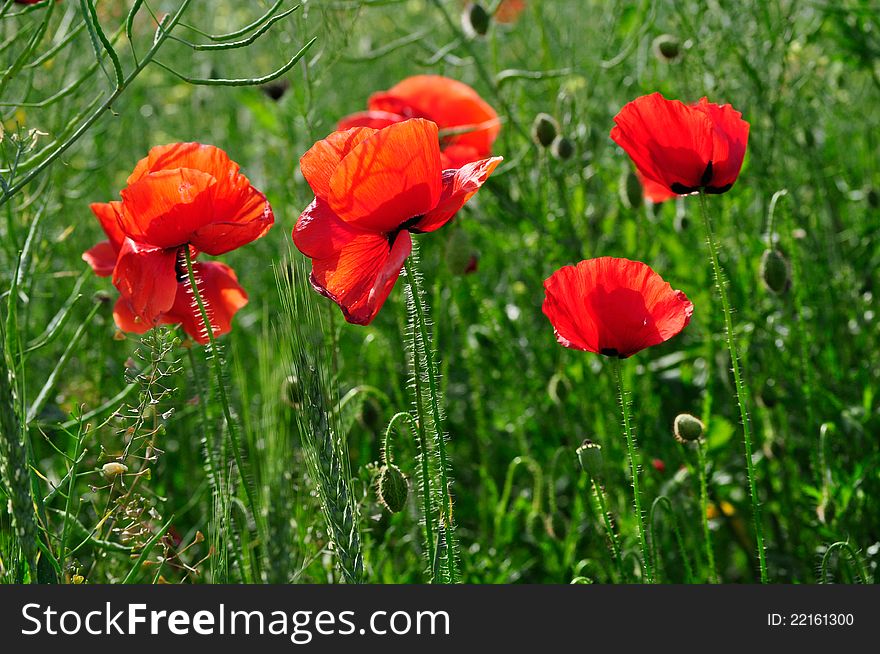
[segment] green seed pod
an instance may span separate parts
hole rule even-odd
[[[673,429],[676,440],[682,443],[697,441],[702,437],[705,427],[701,420],[690,414],[679,414],[674,421]]]
[[[789,263],[785,256],[779,251],[775,249],[769,249],[764,251],[760,264],[760,275],[763,282],[767,289],[772,292],[778,294],[785,293],[789,288],[791,284],[791,276]]]
[[[586,438],[580,447],[577,448],[576,453],[582,469],[593,478],[601,478],[603,467],[603,457],[601,451],[601,445]]]
[[[641,184],[635,172],[628,168],[622,176],[619,191],[620,199],[627,208],[635,210],[639,209],[643,202],[644,192]]]
[[[652,44],[653,49],[656,57],[662,61],[671,62],[677,61],[681,55],[681,44],[678,38],[669,34],[664,34],[655,38]]]
[[[551,152],[554,157],[560,160],[566,160],[571,158],[575,152],[575,147],[573,142],[569,139],[561,135],[558,135],[553,141],[551,147]]]
[[[478,3],[469,3],[464,9],[462,15],[462,26],[466,32],[473,34],[482,36],[486,34],[491,21],[491,17],[482,5]]]
[[[379,500],[391,513],[397,513],[401,511],[405,505],[408,493],[408,487],[406,478],[399,468],[393,464],[382,465],[380,470],[377,482],[377,492]]]
[[[539,113],[535,118],[532,125],[532,139],[538,145],[545,148],[551,146],[559,131],[559,126],[557,121],[553,117],[546,113]]]

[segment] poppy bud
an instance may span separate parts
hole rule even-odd
[[[669,62],[677,61],[680,57],[681,51],[681,44],[678,38],[669,34],[664,34],[655,38],[652,45],[655,55],[658,59]]]
[[[580,447],[577,448],[576,453],[582,469],[593,478],[601,478],[603,466],[603,459],[601,451],[601,445],[586,438]]]
[[[620,198],[624,205],[630,209],[636,209],[640,208],[643,202],[644,191],[642,185],[637,176],[632,170],[627,169],[624,173],[620,183],[619,192]]]
[[[789,288],[791,284],[790,266],[784,255],[779,251],[775,249],[769,249],[764,251],[760,264],[760,273],[762,281],[768,290],[774,293],[779,294],[785,293]]]
[[[127,466],[118,462],[110,462],[103,465],[102,470],[103,474],[109,479],[115,477],[128,471]]]
[[[569,139],[559,134],[554,140],[551,146],[551,152],[555,158],[562,160],[566,160],[572,157],[575,151],[574,143]]]
[[[535,118],[532,125],[532,137],[534,142],[538,145],[545,148],[551,146],[559,131],[559,126],[557,122],[553,117],[546,113],[539,113]]]
[[[872,187],[867,190],[865,194],[866,199],[868,204],[872,209],[876,209],[880,204],[880,194],[876,189]]]
[[[482,5],[478,3],[469,3],[465,8],[462,14],[462,26],[467,33],[481,36],[487,33],[491,19],[491,17]]]
[[[379,501],[392,513],[398,513],[403,509],[408,495],[408,487],[406,478],[399,468],[393,464],[386,464],[381,467],[378,478],[377,485],[377,492]]]
[[[673,429],[676,440],[682,443],[697,441],[702,437],[705,427],[701,420],[690,414],[678,414],[674,421]]]

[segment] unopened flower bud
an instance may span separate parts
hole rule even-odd
[[[601,451],[601,445],[586,438],[580,447],[577,448],[576,452],[580,464],[583,470],[593,478],[599,478],[602,476],[603,464],[603,459]]]
[[[102,468],[103,474],[109,479],[113,478],[128,471],[128,467],[123,464],[118,462],[109,462],[104,464]]]
[[[782,253],[775,249],[769,249],[764,251],[760,264],[760,275],[763,282],[767,289],[772,292],[778,294],[784,293],[789,289],[791,282],[790,266],[788,261]]]
[[[705,427],[702,421],[693,415],[684,413],[677,415],[674,421],[673,430],[676,440],[683,443],[696,441],[702,437]]]
[[[678,38],[669,34],[662,34],[654,39],[652,46],[656,57],[661,60],[669,62],[677,61],[681,54],[681,44]]]
[[[547,147],[551,146],[559,131],[559,126],[557,121],[553,117],[546,113],[539,113],[535,118],[532,125],[532,137],[534,142],[542,147]]]
[[[555,158],[562,160],[566,160],[572,157],[575,151],[574,143],[569,139],[559,134],[554,140],[551,146],[551,152]]]
[[[644,194],[642,185],[634,171],[627,169],[622,178],[619,189],[619,193],[621,200],[626,207],[634,210],[640,208],[643,202]]]
[[[408,493],[408,487],[406,478],[399,468],[393,464],[386,464],[381,467],[378,478],[377,485],[377,492],[379,500],[391,513],[398,513],[404,508]]]
[[[469,34],[482,36],[486,34],[490,25],[491,17],[481,4],[474,2],[467,5],[463,11],[462,16],[462,28]]]

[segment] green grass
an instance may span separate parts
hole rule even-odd
[[[706,422],[705,457],[709,523],[718,580],[724,583],[755,582],[759,574],[740,413],[697,198],[632,208],[620,196],[629,161],[607,135],[622,105],[644,93],[732,103],[752,125],[746,164],[734,188],[710,203],[749,400],[756,481],[770,582],[873,582],[880,558],[880,327],[880,171],[880,41],[873,2],[652,2],[534,1],[514,26],[493,26],[485,39],[467,41],[458,31],[458,0],[310,0],[247,46],[200,52],[169,38],[154,57],[190,79],[257,79],[281,69],[314,37],[313,46],[283,76],[291,86],[278,102],[253,86],[189,85],[157,65],[147,65],[62,155],[28,180],[47,144],[64,142],[115,91],[115,70],[98,33],[82,27],[63,48],[57,38],[83,22],[79,2],[59,3],[38,39],[46,7],[27,11],[15,4],[0,23],[0,111],[6,133],[0,147],[5,187],[29,181],[0,205],[0,281],[3,352],[1,404],[0,575],[4,581],[334,582],[357,577],[340,570],[331,538],[352,504],[366,582],[413,583],[429,580],[417,437],[403,421],[393,429],[394,462],[411,481],[404,511],[392,515],[379,503],[374,486],[386,428],[393,415],[412,408],[404,277],[371,327],[348,326],[334,304],[314,295],[318,340],[284,307],[310,289],[303,282],[287,292],[275,282],[288,255],[303,264],[289,233],[313,195],[299,173],[298,158],[342,116],[364,108],[367,96],[415,73],[441,73],[472,84],[506,121],[494,150],[506,160],[457,219],[436,233],[418,236],[425,299],[430,309],[451,468],[458,578],[469,583],[635,582],[644,574],[612,360],[559,347],[541,310],[543,280],[559,267],[591,256],[620,256],[645,261],[694,301],[694,319],[681,335],[625,362],[632,421],[642,462],[641,491],[653,568],[659,583],[710,580],[702,516],[698,450],[673,440],[674,416],[690,412]],[[103,238],[87,204],[113,199],[149,146],[180,140],[222,146],[270,200],[278,223],[266,237],[223,257],[236,271],[251,301],[236,317],[232,333],[219,339],[225,361],[223,378],[257,515],[239,478],[212,360],[165,334],[115,339],[110,281],[92,275],[80,254]],[[276,3],[193,2],[180,20],[208,34],[234,34]],[[306,427],[323,412],[330,421],[330,459],[350,473],[334,526]],[[126,75],[136,68],[123,28],[131,2],[97,2],[97,15]],[[532,120],[540,111],[553,115],[576,146],[573,158],[561,162],[527,138]],[[758,274],[762,253],[773,244],[792,262],[792,287],[781,296],[766,290]],[[140,62],[153,41],[150,13],[175,12],[181,0],[154,0],[139,11],[131,32]],[[303,341],[322,362],[318,412],[304,417]],[[578,465],[575,450],[586,437],[602,445],[603,473],[595,486]],[[683,43],[681,58],[671,63],[654,56],[652,41],[670,33]],[[619,538],[622,566],[611,551],[597,487]],[[35,149],[19,154],[13,137],[37,129]],[[100,467],[123,456],[128,473],[108,479]],[[205,44],[206,37],[179,25],[174,35]],[[472,253],[480,259],[476,274],[458,274]],[[30,106],[72,86],[59,102]]]

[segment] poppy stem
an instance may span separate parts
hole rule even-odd
[[[428,331],[427,312],[420,283],[420,278],[413,261],[418,255],[414,243],[412,255],[406,259],[404,264],[414,310],[410,317],[415,319],[414,332],[414,339],[420,340],[421,348],[414,348],[414,374],[417,378],[423,374],[428,383],[428,397],[433,425],[436,438],[435,442],[437,451],[440,482],[441,513],[439,522],[446,540],[446,564],[449,583],[457,583],[456,558],[455,525],[452,512],[452,502],[450,494],[449,463],[446,451],[446,436],[443,429],[443,422],[439,399],[439,386],[433,348]],[[420,427],[426,423],[423,403],[416,401]],[[419,370],[422,358],[424,356],[424,370]]]
[[[715,284],[720,297],[724,319],[726,343],[730,356],[735,385],[735,394],[739,409],[743,428],[746,465],[758,553],[761,583],[768,583],[768,578],[761,515],[761,509],[757,491],[752,451],[751,426],[746,404],[747,398],[746,386],[741,372],[732,316],[732,312],[726,288],[726,283],[719,261],[718,250],[708,209],[705,194],[701,192],[699,197],[706,238],[713,270]]]
[[[647,583],[654,583],[654,577],[652,565],[648,550],[644,517],[641,507],[641,498],[639,480],[639,469],[637,447],[635,437],[631,425],[629,411],[629,399],[624,384],[622,363],[620,358],[615,357],[615,375],[618,388],[618,397],[623,419],[623,425],[627,444],[628,456],[631,472],[635,511],[637,515],[638,534],[642,556],[642,563]]]
[[[239,472],[246,494],[247,501],[258,531],[261,517],[255,496],[248,479],[239,440],[237,425],[231,414],[223,373],[220,352],[217,347],[216,341],[205,303],[199,290],[194,270],[189,245],[182,248],[190,287],[197,304],[203,324],[209,340],[209,355],[217,382],[218,394],[229,434],[236,466]],[[262,575],[259,552],[257,552],[254,561],[256,580],[262,582]]]
[[[707,562],[709,569],[709,583],[718,583],[718,580],[709,524],[708,517],[708,499],[706,469],[705,457],[702,440],[701,439],[696,442],[697,447],[698,461],[698,471],[700,490],[700,498],[702,525],[704,534]]]

